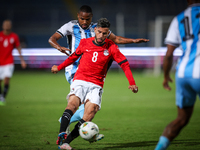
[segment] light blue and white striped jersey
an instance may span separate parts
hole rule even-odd
[[[172,45],[177,47],[178,45],[183,51],[183,55],[181,56],[177,65],[177,73],[178,77],[182,78],[185,77],[191,78],[195,78],[199,79],[200,77],[200,4],[195,4],[191,5],[185,10],[175,17],[174,18],[171,23],[169,28],[168,31],[165,41],[166,44]]]
[[[60,27],[57,31],[57,33],[61,34],[63,38],[64,37],[66,36],[68,41],[69,47],[69,48],[71,51],[71,53],[75,52],[79,44],[81,39],[86,38],[94,37],[95,35],[94,28],[96,27],[97,23],[91,23],[89,27],[86,29],[85,30],[80,27],[78,21],[79,20],[73,20],[69,22]],[[65,69],[66,72],[70,72],[70,74],[74,74],[76,71],[78,66],[79,58],[74,64],[67,67]]]

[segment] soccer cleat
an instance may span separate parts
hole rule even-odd
[[[67,137],[67,134],[65,132],[61,132],[60,134],[59,132],[58,138],[56,142],[57,145],[62,145],[64,141]]]
[[[100,140],[104,138],[104,135],[102,134],[98,134],[96,138],[95,142]]]
[[[104,138],[104,135],[102,134],[98,134],[95,139],[94,141],[90,141],[90,143],[96,142]]]
[[[72,150],[72,147],[67,143],[65,143],[63,144],[59,146],[58,145],[58,149],[71,150]]]
[[[0,105],[4,106],[6,104],[5,99],[2,94],[1,96],[0,94]]]

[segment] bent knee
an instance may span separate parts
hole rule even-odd
[[[79,106],[78,104],[70,103],[69,102],[66,108],[67,109],[71,110],[74,114],[77,110]]]

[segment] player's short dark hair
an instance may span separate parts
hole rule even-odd
[[[79,12],[80,13],[81,12],[92,13],[92,11],[91,7],[87,5],[84,5],[80,7]]]
[[[97,27],[108,28],[110,27],[110,23],[106,18],[102,18],[98,20],[97,23]]]
[[[6,19],[2,22],[4,23],[5,22],[10,22],[12,26],[12,24],[13,24],[11,20],[10,19]]]
[[[4,21],[8,21],[12,23],[13,22],[9,19],[5,19]]]

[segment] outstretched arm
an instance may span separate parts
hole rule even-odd
[[[149,39],[145,39],[141,38],[137,39],[126,38],[121,36],[117,36],[114,34],[112,32],[108,38],[109,39],[116,43],[117,44],[123,44],[138,43],[143,43],[144,42],[145,43],[149,41]]]
[[[21,53],[21,46],[18,46],[16,49],[18,50],[19,56],[21,62],[21,66],[24,70],[27,66],[27,65],[23,58],[22,54]]]
[[[124,72],[129,82],[129,87],[128,87],[132,92],[137,93],[138,91],[138,87],[137,87],[131,71],[129,63],[125,56],[120,52],[118,46],[115,44],[113,44],[112,54],[113,58],[120,66]]]
[[[55,33],[50,37],[48,41],[51,46],[57,49],[61,52],[64,53],[69,56],[69,54],[65,51],[71,51],[71,50],[65,47],[60,46],[57,42],[58,40],[62,38],[62,36],[58,33],[57,32]]]
[[[80,56],[81,55],[77,55],[75,51],[73,54],[68,57],[65,61],[58,66],[57,65],[53,65],[51,69],[51,72],[55,74],[59,71],[63,69],[76,61]]]
[[[171,88],[168,83],[168,82],[172,82],[172,79],[170,77],[170,71],[172,66],[173,60],[173,53],[176,47],[171,45],[167,45],[167,50],[163,63],[164,76],[163,87],[167,90],[171,90]]]
[[[130,85],[129,86],[128,88],[134,93],[137,93],[138,91],[138,86],[136,86],[135,81],[132,74],[130,67],[130,66],[127,60],[124,60],[126,61],[121,64],[120,65],[120,66],[123,70],[128,80]]]

